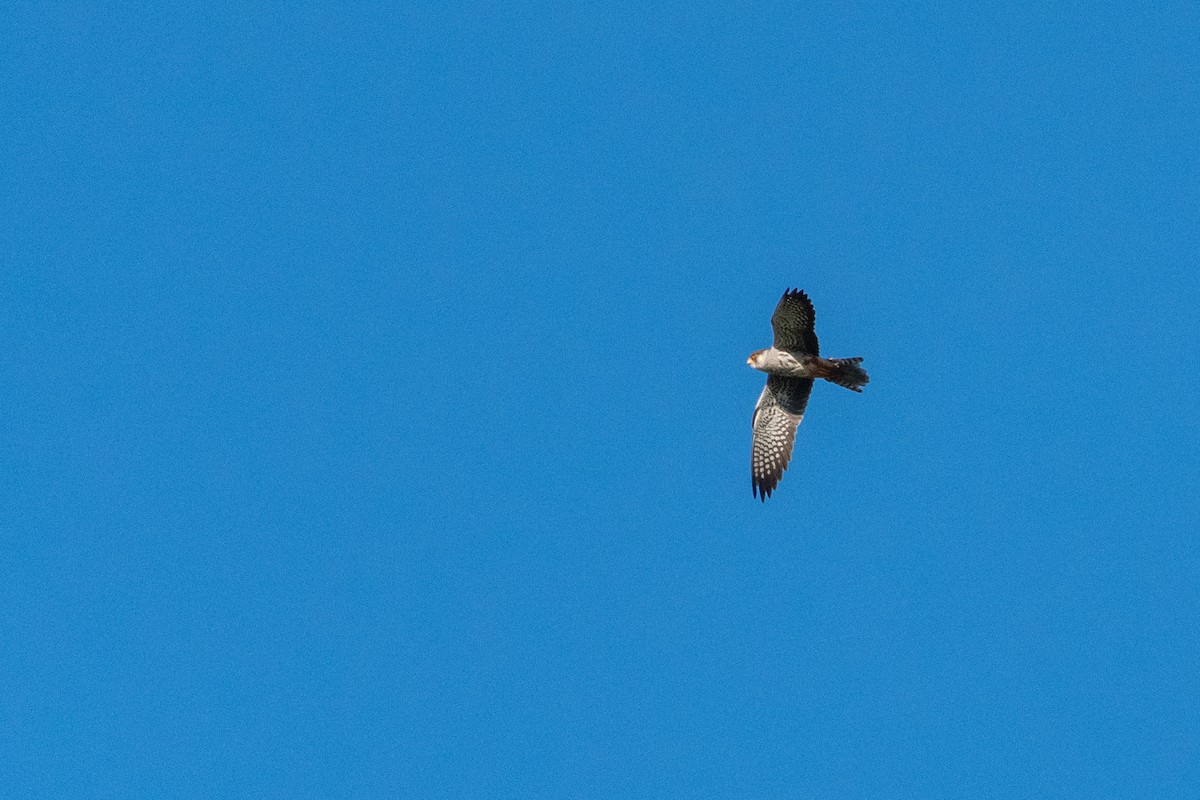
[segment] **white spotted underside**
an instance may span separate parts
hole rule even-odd
[[[753,414],[752,463],[752,483],[755,494],[764,498],[769,497],[781,479],[789,463],[793,449],[796,430],[802,419],[813,381],[809,379],[784,377],[771,375],[760,397]]]

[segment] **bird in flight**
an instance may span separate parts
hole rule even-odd
[[[755,351],[746,361],[752,367],[768,374],[766,385],[756,405],[752,420],[752,491],[763,501],[772,494],[786,470],[792,453],[796,430],[802,419],[815,378],[822,378],[857,392],[870,380],[860,365],[862,358],[826,359],[819,356],[818,340],[814,330],[815,315],[811,301],[801,289],[786,290],[772,317],[774,340],[772,348]]]

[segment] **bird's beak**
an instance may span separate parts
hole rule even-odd
[[[753,366],[753,362],[754,362],[753,356],[749,357],[748,356],[746,363],[749,365]]]

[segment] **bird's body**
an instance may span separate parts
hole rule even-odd
[[[770,374],[788,377],[808,378],[823,377],[822,364],[823,359],[818,356],[806,353],[794,353],[773,347],[755,352],[748,363],[756,369]]]
[[[815,314],[810,300],[802,290],[785,291],[772,317],[774,341],[773,347],[753,352],[746,363],[768,375],[768,380],[756,406],[753,417],[752,486],[754,493],[764,501],[773,491],[787,468],[794,444],[795,431],[803,417],[814,379],[822,378],[857,392],[870,380],[860,365],[862,358],[830,359],[820,358],[818,341],[814,331]]]

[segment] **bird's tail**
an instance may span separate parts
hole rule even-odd
[[[847,358],[843,359],[825,359],[824,363],[828,371],[823,377],[836,384],[857,392],[861,392],[861,387],[869,383],[869,378],[866,372],[860,365],[862,358]]]

